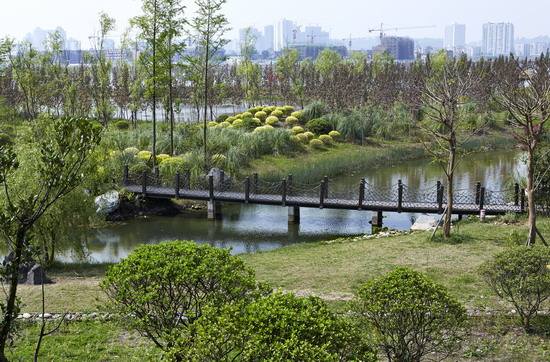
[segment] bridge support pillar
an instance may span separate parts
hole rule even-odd
[[[291,224],[299,224],[300,222],[300,208],[297,206],[290,206],[292,207],[288,207],[288,223]]]
[[[375,215],[374,214],[371,221],[372,229],[372,234],[376,234],[380,232],[383,226],[383,212],[381,211],[377,211]]]
[[[218,220],[222,218],[222,206],[220,202],[214,201],[208,201],[207,207],[208,211],[208,220]]]

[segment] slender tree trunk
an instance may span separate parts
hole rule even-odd
[[[18,230],[16,237],[15,253],[14,258],[11,262],[9,268],[9,286],[7,302],[3,320],[0,326],[0,362],[6,362],[8,360],[5,354],[5,349],[13,323],[16,317],[16,308],[17,290],[19,279],[19,267],[22,261],[23,248],[25,243],[26,229],[23,227]]]
[[[452,217],[454,199],[453,201],[454,187],[454,173],[456,161],[456,137],[453,135],[451,136],[449,157],[446,174],[447,176],[447,208],[445,214],[443,227],[444,237],[448,239],[451,235]]]
[[[206,171],[208,167],[207,150],[207,129],[208,107],[208,87],[209,65],[209,61],[210,53],[209,55],[210,41],[210,17],[208,20],[207,32],[207,36],[205,44],[205,61],[204,84],[204,122],[203,126],[204,148],[204,167]]]
[[[174,118],[173,95],[173,85],[172,62],[172,49],[171,51],[172,44],[172,40],[170,37],[169,42],[169,57],[168,61],[169,81],[169,101],[170,123],[170,155],[174,157]]]
[[[152,101],[153,133],[152,157],[153,169],[156,173],[156,109],[157,105],[156,92],[156,52],[157,30],[157,4],[156,0],[154,4],[153,27],[152,55],[152,65],[153,87]]]
[[[528,211],[528,218],[529,232],[527,241],[527,245],[530,246],[535,244],[537,235],[536,220],[536,207],[534,193],[535,193],[534,186],[535,182],[534,171],[535,166],[534,161],[534,149],[529,146],[528,157],[528,170],[527,185]]]

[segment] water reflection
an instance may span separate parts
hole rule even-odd
[[[301,209],[301,225],[287,225],[287,209],[282,207],[247,205],[223,205],[223,219],[215,222],[207,221],[204,215],[183,215],[172,218],[150,218],[131,221],[88,232],[78,236],[76,240],[82,240],[82,250],[78,251],[73,248],[66,248],[59,259],[63,261],[72,261],[80,258],[84,255],[90,262],[114,262],[126,257],[138,244],[152,244],[175,239],[192,240],[218,247],[231,248],[235,254],[271,250],[294,243],[323,240],[350,235],[364,234],[369,232],[372,213],[364,211],[338,210]],[[517,152],[492,153],[471,155],[461,163],[456,177],[457,189],[472,189],[478,180],[489,189],[501,189],[512,175],[525,174],[525,168]],[[342,191],[357,187],[362,176],[371,184],[378,187],[391,187],[401,179],[411,189],[424,189],[433,187],[438,180],[442,180],[441,168],[427,161],[417,161],[393,167],[368,171],[352,176],[342,177],[331,181],[331,187]],[[418,215],[412,214],[385,213],[384,225],[401,231],[408,229]]]

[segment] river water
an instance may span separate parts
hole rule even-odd
[[[205,215],[190,214],[173,217],[156,217],[134,220],[120,224],[113,224],[103,228],[91,230],[80,236],[82,249],[67,248],[57,258],[62,261],[81,261],[83,257],[90,262],[115,262],[126,256],[138,245],[157,243],[168,240],[192,240],[218,247],[232,248],[234,254],[271,250],[294,243],[327,240],[344,236],[370,234],[372,213],[364,211],[301,209],[301,225],[288,225],[287,208],[274,206],[234,205],[224,204],[223,209],[223,218],[218,221],[207,221]],[[473,188],[475,183],[479,181],[489,189],[497,190],[503,189],[507,181],[515,175],[525,175],[525,167],[520,153],[514,151],[504,152],[492,152],[473,154],[464,159],[459,166],[456,179],[456,189]],[[441,168],[427,160],[420,160],[391,167],[368,170],[358,170],[352,175],[343,176],[330,181],[330,187],[344,190],[357,187],[361,178],[365,177],[370,184],[379,187],[388,187],[395,184],[400,179],[412,189],[422,189],[435,186],[436,182],[443,179]],[[399,230],[407,230],[419,215],[406,213],[385,213],[384,226]]]

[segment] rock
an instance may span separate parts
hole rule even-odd
[[[102,215],[106,215],[110,214],[114,212],[119,208],[120,204],[120,195],[118,191],[113,190],[106,193],[95,198],[95,204],[97,208],[96,213]]]
[[[413,231],[426,231],[435,229],[436,226],[438,221],[435,217],[430,216],[426,215],[421,215],[411,227],[412,232]]]
[[[28,313],[24,313],[22,316],[23,319],[31,319],[32,317],[32,315]]]
[[[46,276],[45,270],[38,264],[35,264],[28,272],[26,277],[26,281],[25,284],[32,285],[41,285],[42,283],[46,284],[50,284],[52,282]]]

